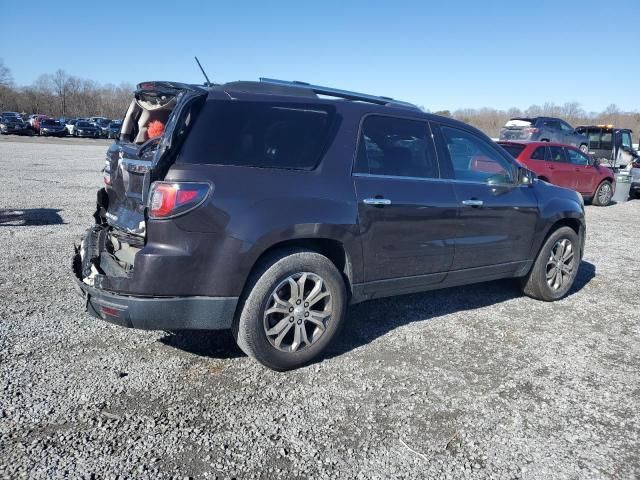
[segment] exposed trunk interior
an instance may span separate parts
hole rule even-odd
[[[105,193],[98,209],[103,210],[104,221],[114,228],[135,236],[144,237],[146,232],[145,209],[150,186],[153,181],[162,179],[175,159],[176,154],[186,134],[194,120],[207,94],[207,90],[199,87],[168,82],[148,82],[139,84],[124,119],[120,136],[108,151],[104,169]]]

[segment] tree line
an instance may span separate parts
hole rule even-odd
[[[30,86],[15,86],[10,71],[0,59],[0,111],[16,111],[27,114],[40,113],[58,117],[74,117],[105,116],[111,118],[118,118],[123,116],[130,102],[134,86],[125,82],[117,86],[109,84],[102,85],[94,81],[69,75],[61,69],[52,74],[43,74]],[[578,102],[568,102],[561,106],[550,103],[542,105],[533,105],[524,110],[513,108],[506,110],[498,110],[493,108],[446,110],[433,113],[452,117],[475,126],[493,138],[498,137],[500,129],[510,118],[521,117],[549,116],[562,118],[574,126],[589,124],[612,124],[622,128],[630,128],[635,132],[636,136],[640,135],[640,112],[624,112],[615,105],[611,105],[601,112],[586,112]]]
[[[120,118],[124,116],[132,97],[134,86],[127,83],[122,83],[118,86],[110,84],[102,85],[94,81],[73,76],[60,69],[51,74],[42,74],[29,86],[15,86],[10,71],[0,59],[0,111],[14,111],[27,114],[41,113],[54,117],[77,117],[104,116],[110,118]]]

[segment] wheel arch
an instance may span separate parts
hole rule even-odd
[[[255,273],[260,267],[263,261],[273,256],[277,256],[279,252],[294,249],[313,251],[326,257],[334,264],[343,277],[349,298],[352,292],[352,286],[354,282],[354,270],[353,259],[348,250],[342,242],[338,240],[330,238],[306,238],[297,238],[284,240],[271,245],[260,253],[254,261],[249,274],[243,288],[243,292],[246,290],[249,279],[253,277]]]

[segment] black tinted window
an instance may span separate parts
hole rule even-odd
[[[546,151],[547,153],[546,147],[538,147],[533,153],[531,156],[531,159],[538,160],[547,160],[547,158]]]
[[[524,145],[501,145],[512,157],[516,158],[521,154],[525,147]]]
[[[200,113],[185,143],[181,156],[181,162],[277,168],[310,169],[315,167],[329,142],[335,115],[333,107],[324,105],[285,104],[242,102],[209,102]]]
[[[454,169],[455,178],[459,180],[498,183],[511,183],[513,178],[513,164],[506,159],[491,143],[473,134],[463,130],[443,126],[442,130],[451,161]]]
[[[439,170],[431,137],[428,126],[426,122],[416,121],[383,116],[369,116],[364,121],[359,142],[357,171],[366,171],[370,174],[426,178],[439,178]]]

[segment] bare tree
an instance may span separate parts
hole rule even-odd
[[[10,69],[4,65],[4,61],[0,58],[0,86],[8,87],[12,85],[13,81]]]
[[[66,116],[67,110],[67,104],[66,104],[69,87],[69,82],[70,78],[63,70],[59,69],[53,74],[52,80],[54,86],[56,94],[60,100],[61,112],[62,116]]]

